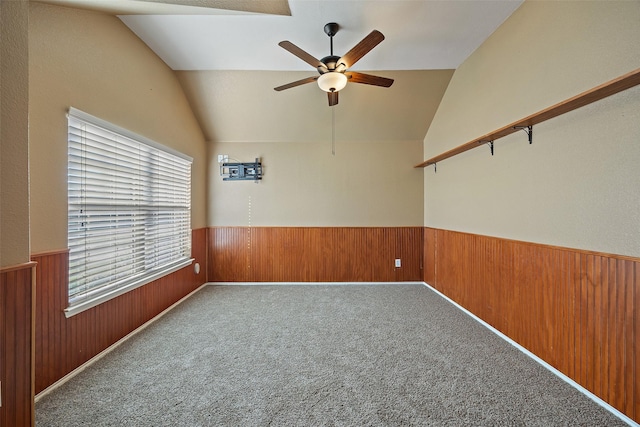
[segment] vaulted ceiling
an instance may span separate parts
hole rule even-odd
[[[422,140],[454,70],[521,4],[521,0],[464,1],[460,0],[199,0],[40,0],[50,3],[93,9],[116,15],[174,70],[183,86],[207,139],[211,141],[240,142],[307,141],[327,137],[335,113],[336,138],[347,140]],[[313,83],[277,92],[272,88],[300,79],[319,75],[315,69],[278,45],[279,41],[288,40],[318,59],[330,54],[330,40],[322,29],[327,22],[337,22],[340,28],[334,39],[334,51],[337,56],[344,54],[374,29],[383,33],[386,38],[351,69],[394,79],[394,84],[389,88],[350,83],[340,93],[340,103],[335,107],[328,107],[326,95]]]

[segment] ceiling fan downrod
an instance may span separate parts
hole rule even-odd
[[[331,23],[327,23],[324,27],[324,31],[330,38],[330,56],[334,56],[333,49],[333,36],[337,33],[339,29],[339,25],[337,23],[333,22]]]
[[[339,25],[334,22],[324,25],[324,31],[330,38],[330,55],[325,57],[320,60],[325,67],[324,69],[318,69],[321,75],[327,72],[332,72],[337,70],[339,57],[334,55],[333,46],[333,38],[339,29]]]

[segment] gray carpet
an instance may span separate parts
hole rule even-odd
[[[139,334],[36,403],[36,426],[373,426],[427,425],[517,426],[606,426],[627,425],[505,342],[423,285],[335,286],[266,286],[207,286]]]

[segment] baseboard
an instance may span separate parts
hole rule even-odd
[[[38,402],[42,398],[70,380],[77,375],[90,366],[104,357],[126,341],[140,332],[158,320],[178,305],[203,288],[207,284],[205,283],[176,302],[151,319],[134,330],[95,356],[43,390],[34,397],[34,402]]]
[[[630,426],[639,426],[639,424],[573,380],[524,347],[519,344],[480,318],[431,286],[427,282],[422,282],[423,285],[443,298],[462,311],[508,343],[526,355],[577,390],[596,403]]]
[[[364,285],[423,285],[426,283],[419,281],[403,281],[399,282],[208,282],[204,285],[217,286],[279,286],[283,285],[310,286],[335,286]]]

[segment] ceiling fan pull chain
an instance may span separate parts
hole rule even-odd
[[[333,108],[331,109],[332,115],[332,155],[335,156],[335,109]]]

